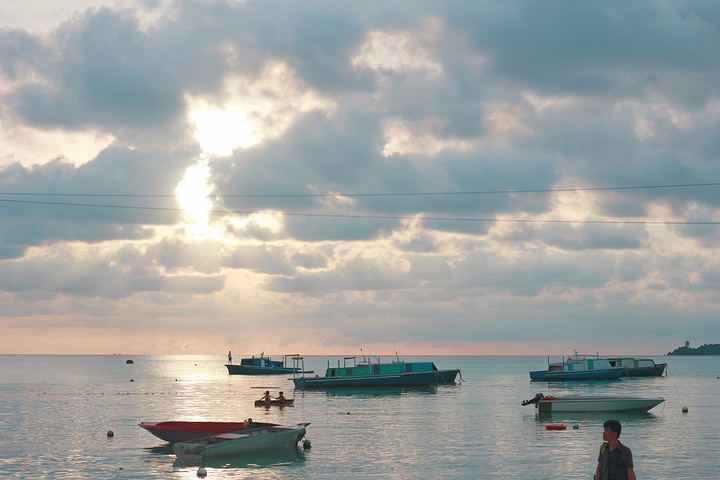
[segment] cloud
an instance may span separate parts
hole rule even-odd
[[[78,2],[78,12],[37,29],[16,6],[5,10],[13,28],[0,29],[0,141],[0,215],[0,317],[13,320],[5,334],[30,326],[37,333],[105,327],[124,342],[138,331],[178,331],[163,344],[145,343],[161,351],[197,351],[209,345],[206,334],[248,347],[300,345],[318,349],[395,340],[413,345],[481,345],[476,342],[616,345],[637,333],[657,332],[647,343],[662,354],[691,336],[707,336],[717,308],[718,189],[720,138],[720,18],[713,0],[677,4],[646,0],[629,3],[429,2],[368,4],[315,1],[294,3],[253,0],[126,4],[125,8]]]

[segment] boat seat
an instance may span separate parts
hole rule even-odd
[[[218,438],[229,440],[237,439],[240,438],[244,437],[248,435],[247,433],[225,433],[227,434],[222,434],[215,436]]]

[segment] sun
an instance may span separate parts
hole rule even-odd
[[[258,143],[257,128],[254,123],[246,121],[246,116],[244,111],[237,107],[232,106],[222,110],[211,107],[202,107],[193,111],[190,116],[196,127],[194,137],[199,143],[205,153],[221,156],[229,156],[235,148],[247,148]]]

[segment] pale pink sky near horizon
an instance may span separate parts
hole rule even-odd
[[[615,345],[607,349],[599,351],[593,346],[581,344],[570,344],[522,342],[435,342],[429,341],[414,343],[407,342],[355,344],[320,347],[303,342],[296,342],[284,346],[267,344],[261,346],[247,345],[233,345],[221,342],[211,334],[197,340],[191,346],[186,339],[173,337],[167,346],[159,346],[156,339],[145,337],[132,339],[121,337],[102,337],[102,345],[113,346],[110,352],[98,347],[98,338],[83,332],[75,336],[49,341],[33,342],[31,331],[28,338],[0,339],[0,354],[82,354],[103,355],[119,353],[130,355],[226,355],[228,350],[233,351],[234,357],[257,355],[264,351],[267,356],[280,356],[289,354],[342,356],[349,355],[389,356],[422,355],[495,356],[499,355],[566,356],[573,354],[575,349],[581,354],[622,355],[664,355],[682,345],[683,341],[674,346],[638,349],[634,344]],[[22,348],[13,347],[13,341]]]

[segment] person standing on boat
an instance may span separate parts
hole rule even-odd
[[[232,355],[230,350],[228,353],[228,364],[231,364],[232,362]]]
[[[603,444],[600,449],[595,477],[594,480],[636,480],[636,476],[634,472],[634,464],[631,449],[621,443],[618,439],[622,428],[620,422],[616,420],[609,420],[603,423]]]

